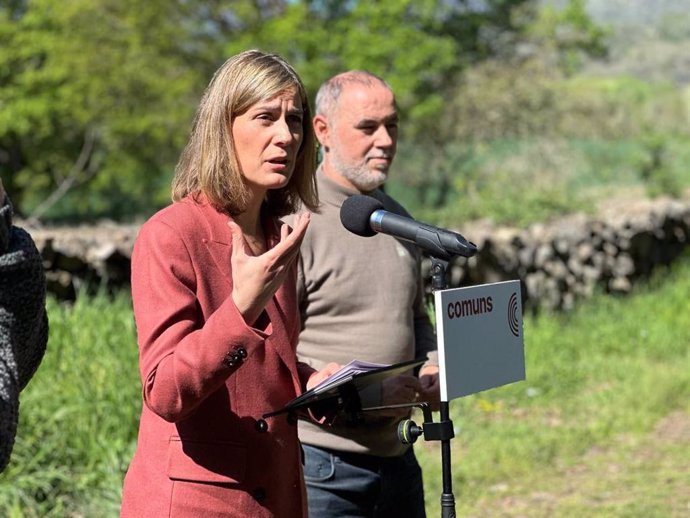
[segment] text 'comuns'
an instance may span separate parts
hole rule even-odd
[[[477,315],[492,312],[493,310],[493,301],[491,296],[472,299],[462,300],[449,303],[447,307],[447,314],[450,319]]]

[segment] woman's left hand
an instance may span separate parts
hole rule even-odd
[[[307,390],[309,390],[336,372],[341,368],[340,364],[333,362],[329,362],[323,369],[312,374],[307,382],[306,386]]]

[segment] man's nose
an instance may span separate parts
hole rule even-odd
[[[375,145],[378,147],[385,148],[393,146],[395,142],[394,137],[386,126],[382,126],[377,129],[375,136]]]

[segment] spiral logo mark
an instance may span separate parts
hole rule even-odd
[[[519,337],[519,324],[518,307],[517,294],[513,293],[509,299],[508,310],[508,324],[511,332],[515,337]]]

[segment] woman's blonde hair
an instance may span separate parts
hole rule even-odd
[[[296,89],[301,99],[303,114],[303,137],[292,176],[284,188],[268,191],[265,206],[270,213],[279,217],[296,211],[302,203],[311,210],[316,210],[318,202],[315,180],[316,158],[316,145],[308,99],[301,80],[293,68],[281,57],[256,50],[249,50],[231,57],[216,71],[203,96],[197,111],[189,140],[176,167],[172,185],[172,200],[177,201],[188,195],[205,194],[211,205],[234,216],[242,212],[247,208],[249,192],[242,176],[232,135],[232,121],[259,101],[272,98],[288,89]]]

